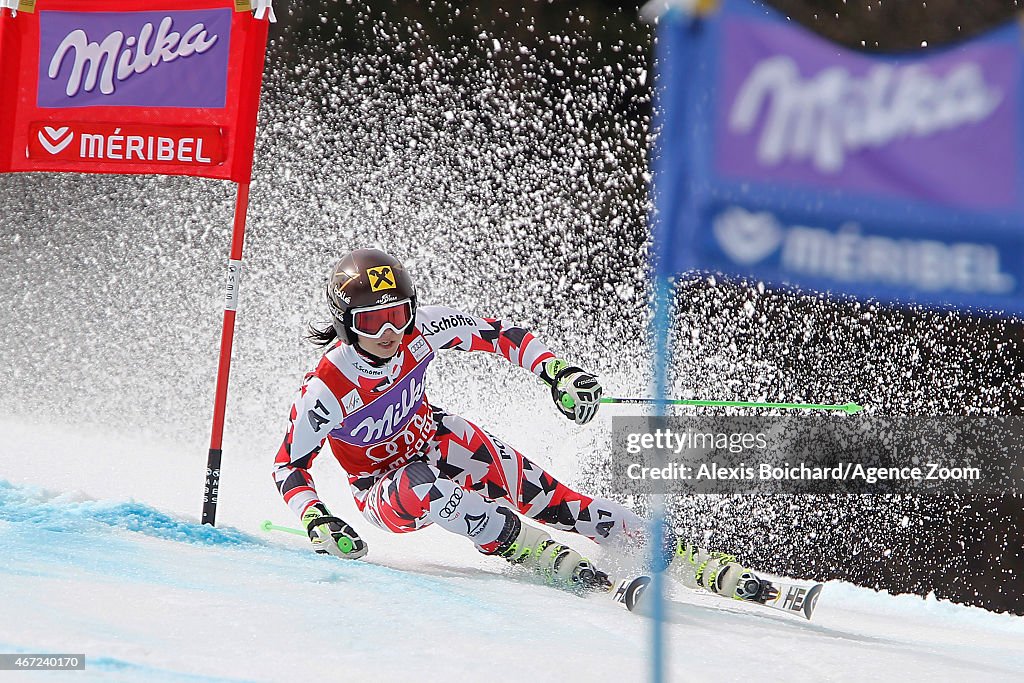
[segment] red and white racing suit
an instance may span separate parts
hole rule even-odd
[[[478,318],[441,305],[419,307],[414,332],[404,336],[396,354],[379,366],[371,364],[350,345],[337,342],[306,377],[291,408],[289,428],[275,461],[274,480],[287,505],[300,517],[309,506],[319,501],[309,469],[326,440],[347,474],[357,507],[377,526],[397,533],[413,531],[433,523],[470,538],[484,553],[494,551],[506,517],[497,510],[503,501],[526,517],[600,541],[611,540],[634,545],[644,536],[644,520],[615,502],[574,492],[509,445],[461,417],[430,406],[425,391],[425,371],[439,348],[496,353],[539,376],[543,363],[555,355],[526,329],[492,319]]]

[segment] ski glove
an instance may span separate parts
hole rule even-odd
[[[602,393],[602,388],[595,376],[584,372],[581,368],[569,365],[561,359],[551,359],[543,365],[541,377],[551,388],[553,400],[561,413],[581,425],[588,423],[595,415],[599,406]]]
[[[266,16],[269,10],[269,15],[268,19],[270,23],[276,23],[277,21],[272,4],[273,0],[252,0],[251,6],[254,11],[254,18],[260,20],[261,20]]]
[[[366,544],[358,535],[352,527],[339,518],[332,516],[325,506],[321,503],[315,503],[309,507],[303,515],[302,520],[305,525],[309,536],[317,553],[324,554],[331,554],[344,559],[357,559],[366,555],[368,548]]]

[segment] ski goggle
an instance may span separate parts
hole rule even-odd
[[[352,320],[351,327],[356,333],[362,336],[375,339],[381,337],[388,328],[397,333],[402,333],[412,321],[412,302],[408,298],[399,302],[351,310]]]

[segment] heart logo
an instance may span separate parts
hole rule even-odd
[[[732,207],[715,217],[713,225],[713,232],[720,247],[733,262],[745,265],[757,263],[771,254],[780,246],[784,235],[783,230],[774,216],[767,212],[752,213],[740,207]]]
[[[70,131],[69,127],[65,126],[60,128],[44,127],[38,132],[38,138],[43,147],[52,155],[58,154],[68,147],[74,138],[74,133]]]

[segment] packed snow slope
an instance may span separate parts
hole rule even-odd
[[[479,556],[465,540],[431,529],[403,536],[376,532],[355,514],[343,495],[332,496],[335,512],[352,520],[372,547],[366,561],[346,562],[312,553],[300,537],[262,533],[258,524],[269,515],[279,524],[296,525],[271,485],[266,468],[227,466],[218,528],[198,525],[204,453],[144,435],[122,436],[81,426],[52,427],[9,418],[0,420],[7,456],[0,461],[0,653],[85,653],[87,670],[35,675],[42,680],[108,681],[463,680],[643,681],[649,676],[649,621],[599,597],[584,599],[521,580],[498,560]],[[891,596],[837,582],[827,585],[813,623],[680,589],[673,592],[668,633],[669,679],[766,681],[959,680],[1011,681],[1024,679],[1024,619],[912,596]],[[338,490],[342,474],[321,460],[314,469],[327,489]],[[599,548],[576,538],[577,545],[599,558]],[[24,675],[2,672],[0,680],[22,680]]]

